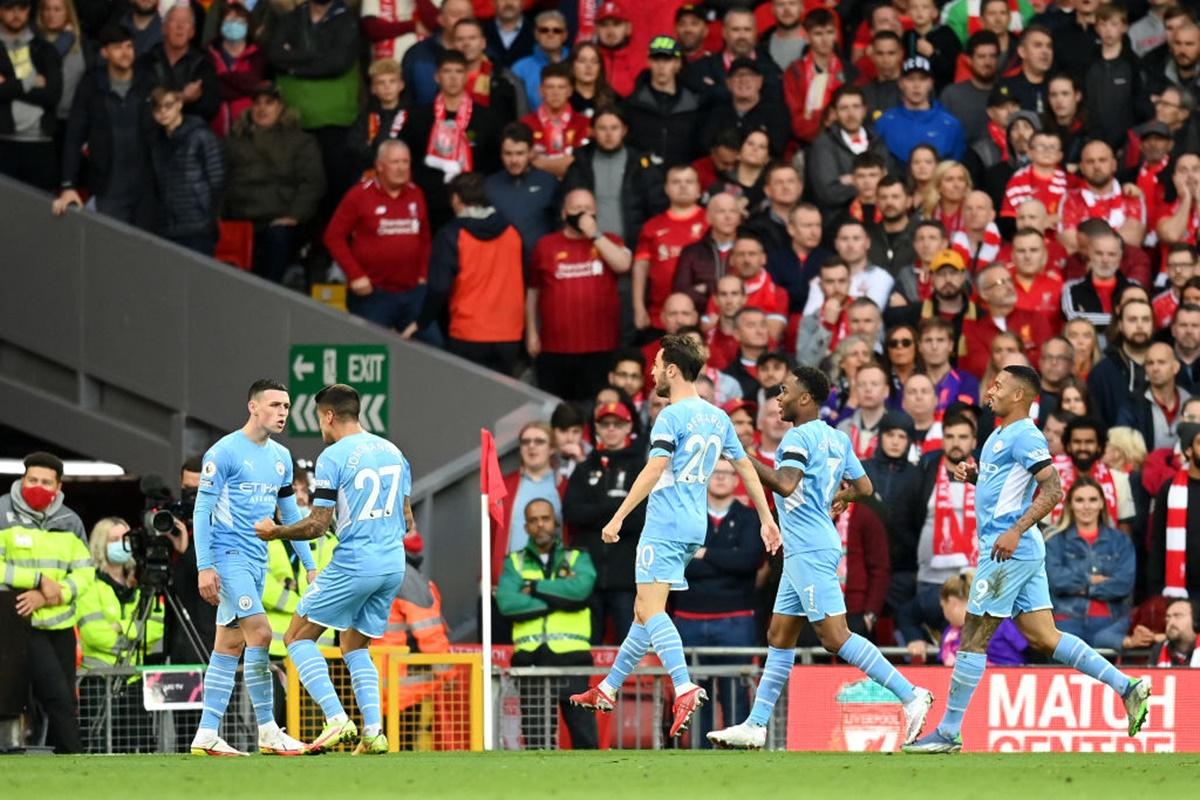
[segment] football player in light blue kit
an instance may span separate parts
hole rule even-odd
[[[336,514],[338,542],[331,560],[301,600],[283,641],[305,687],[327,717],[325,727],[306,750],[317,754],[358,735],[358,728],[348,717],[330,680],[328,667],[315,642],[328,627],[339,631],[339,643],[365,725],[354,754],[386,754],[388,747],[382,728],[378,674],[367,649],[371,640],[385,634],[391,604],[403,582],[405,566],[404,535],[413,525],[411,506],[411,469],[399,449],[387,440],[362,430],[359,423],[360,399],[356,389],[338,383],[324,388],[314,398],[324,442],[331,445],[318,457],[311,515],[298,523],[279,528],[267,518],[255,525],[260,539],[312,540],[326,533]]]
[[[616,543],[625,517],[648,496],[646,517],[637,552],[635,572],[637,587],[634,621],[608,676],[597,686],[569,698],[574,705],[606,713],[613,709],[617,691],[651,646],[670,674],[675,690],[674,717],[669,735],[674,736],[685,730],[696,710],[708,699],[705,691],[690,681],[679,634],[665,610],[670,590],[686,590],[685,568],[707,534],[707,484],[718,459],[724,456],[734,464],[760,517],[761,535],[769,553],[777,552],[780,536],[762,487],[726,413],[698,397],[694,383],[705,362],[697,340],[684,335],[664,336],[653,370],[657,395],[670,398],[670,405],[659,414],[651,431],[648,461],[602,534],[605,542]]]
[[[905,743],[918,737],[934,698],[927,690],[915,687],[896,670],[869,640],[849,630],[846,621],[846,606],[837,571],[844,552],[832,518],[846,511],[847,503],[873,494],[873,488],[847,436],[819,419],[821,405],[830,392],[830,379],[821,371],[811,367],[799,367],[786,377],[777,399],[783,420],[793,423],[780,442],[773,469],[757,461],[753,464],[764,485],[775,492],[783,533],[784,567],[768,633],[769,650],[751,713],[745,722],[707,735],[718,748],[759,749],[765,746],[768,720],[794,665],[795,647],[806,619],[812,625],[824,649],[858,668],[900,698],[905,716]]]
[[[1046,440],[1030,417],[1030,406],[1040,393],[1040,375],[1029,366],[1015,365],[1001,370],[985,396],[1001,425],[986,439],[978,466],[973,459],[957,464],[954,478],[976,483],[977,524],[981,556],[968,602],[960,649],[954,666],[945,715],[935,731],[903,749],[911,753],[950,753],[962,750],[961,723],[973,693],[985,670],[987,644],[1000,622],[1011,616],[1032,647],[1110,686],[1122,696],[1127,714],[1129,736],[1136,736],[1146,719],[1150,689],[1145,681],[1126,676],[1075,635],[1058,631],[1055,625],[1045,566],[1045,545],[1034,524],[1048,515],[1063,496],[1059,475],[1053,467]]]
[[[194,535],[200,595],[208,602],[217,606],[215,643],[204,678],[203,714],[190,749],[193,755],[232,756],[246,755],[229,746],[217,733],[234,686],[238,661],[245,650],[244,680],[258,719],[260,753],[272,755],[299,755],[305,745],[282,732],[274,721],[272,677],[268,663],[272,632],[261,601],[268,561],[266,545],[254,536],[254,521],[279,511],[286,524],[301,519],[292,488],[293,463],[289,450],[269,438],[284,431],[290,406],[287,388],[273,380],[258,380],[248,389],[249,419],[242,428],[223,437],[204,454],[194,513]],[[307,544],[293,546],[311,581],[316,576],[315,563]]]

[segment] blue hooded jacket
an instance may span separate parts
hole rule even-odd
[[[875,123],[875,130],[884,139],[890,153],[901,162],[907,163],[912,149],[919,144],[930,144],[936,148],[940,158],[961,161],[965,155],[966,145],[965,137],[961,123],[938,102],[932,101],[930,109],[911,110],[901,106],[894,107],[883,113]]]

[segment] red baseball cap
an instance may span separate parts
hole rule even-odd
[[[609,0],[602,4],[596,13],[595,20],[597,23],[607,19],[614,19],[625,22],[629,22],[629,18],[623,10],[619,3]]]
[[[731,415],[735,412],[743,409],[747,411],[753,419],[757,413],[757,405],[755,402],[743,399],[737,399],[726,402],[721,408],[727,415]]]
[[[603,404],[597,407],[594,414],[594,420],[599,420],[607,416],[615,416],[627,422],[632,422],[632,416],[628,408],[623,403],[613,403]]]

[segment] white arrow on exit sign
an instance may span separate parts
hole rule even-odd
[[[293,401],[293,405],[290,412],[293,425],[297,433],[303,434],[314,433],[319,433],[320,429],[316,404],[312,397],[307,394],[298,394]]]
[[[386,399],[386,394],[364,394],[361,399],[361,405],[359,422],[369,432],[380,432],[385,430],[385,424],[381,416],[381,412]]]
[[[304,360],[302,354],[297,355],[292,365],[293,375],[297,381],[302,381],[306,376],[315,372],[316,366],[314,363]]]

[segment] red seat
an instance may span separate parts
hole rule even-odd
[[[246,221],[237,221],[219,220],[219,236],[214,255],[215,259],[247,271],[252,270],[254,242],[254,234],[253,223]]]

